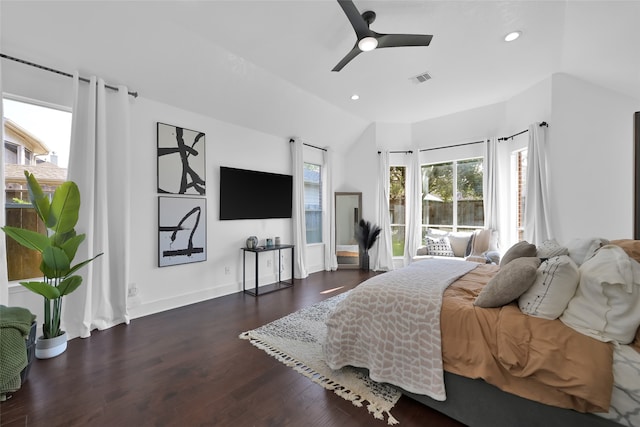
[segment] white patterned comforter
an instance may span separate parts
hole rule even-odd
[[[327,364],[333,369],[351,366],[369,369],[369,377],[375,381],[393,384],[413,393],[422,394],[441,401],[446,399],[443,377],[440,325],[440,312],[443,292],[454,281],[475,268],[478,264],[461,260],[430,259],[413,263],[404,268],[373,277],[352,290],[347,298],[341,302],[327,320],[327,336],[324,349]]]
[[[614,348],[614,360],[613,364],[614,384],[611,400],[610,411],[605,414],[596,414],[605,418],[613,420],[622,425],[633,427],[640,426],[640,354],[628,345],[622,345]]]

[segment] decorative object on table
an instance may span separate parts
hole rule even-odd
[[[157,122],[157,165],[158,193],[182,194],[191,195],[205,195],[205,133]]]
[[[273,239],[271,238],[267,238],[266,241],[265,246],[269,248],[272,247],[273,247]]]
[[[281,244],[281,240],[279,236],[277,236],[274,238],[275,246],[280,246]]]
[[[159,235],[158,262],[159,267],[204,261],[206,260],[206,198],[166,197],[159,196],[158,201],[159,223],[158,230]]]
[[[250,236],[246,241],[246,248],[249,249],[254,249],[258,247],[258,238],[255,236]]]
[[[355,238],[358,243],[360,250],[360,269],[368,271],[370,269],[369,256],[369,251],[376,241],[381,231],[380,227],[361,218],[355,230]]]
[[[25,247],[38,251],[42,257],[40,269],[44,277],[44,281],[20,282],[22,286],[44,297],[44,313],[43,334],[36,342],[36,358],[56,357],[67,349],[66,332],[60,330],[60,325],[62,306],[62,297],[76,290],[82,284],[82,277],[74,274],[82,267],[99,257],[102,253],[75,265],[71,264],[78,248],[85,238],[85,234],[77,234],[74,228],[78,220],[80,204],[80,193],[76,184],[72,181],[66,181],[56,189],[51,200],[42,190],[34,175],[25,170],[30,200],[38,216],[46,226],[48,235],[29,230],[6,226],[1,229],[9,236]],[[47,340],[59,342],[53,349]],[[45,346],[48,351],[41,351]]]
[[[383,419],[386,414],[388,424],[398,424],[390,412],[401,396],[401,392],[393,386],[372,381],[365,371],[348,366],[334,371],[326,364],[322,346],[327,332],[326,320],[329,315],[346,296],[348,292],[325,300],[253,330],[241,334],[239,338],[248,340],[252,344],[291,368],[328,390],[332,390],[339,396],[352,402],[354,406],[365,407],[377,419]]]
[[[7,398],[7,394],[17,391],[23,382],[22,373],[29,364],[28,352],[26,350],[25,336],[29,335],[35,320],[35,317],[28,309],[19,307],[7,307],[0,304],[0,341],[3,345],[0,345],[0,401],[5,401]]]

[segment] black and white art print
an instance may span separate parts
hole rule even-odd
[[[206,198],[180,197],[160,197],[158,199],[158,210],[159,214],[158,225],[158,244],[159,252],[158,263],[159,267],[204,261],[206,260]]]
[[[157,122],[158,193],[194,195],[205,195],[205,133]]]

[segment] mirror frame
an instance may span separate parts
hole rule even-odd
[[[338,225],[337,216],[335,215],[338,205],[338,196],[358,196],[358,217],[356,223],[362,219],[362,192],[334,192],[334,216],[336,224],[335,225],[335,234],[334,238],[337,246],[338,236]],[[355,264],[342,264],[338,262],[338,269],[342,268],[344,269],[355,268],[359,268],[360,264],[360,260],[358,255],[358,262]],[[336,254],[336,260],[337,258],[337,253]]]
[[[634,225],[633,238],[636,240],[640,240],[640,112],[635,112],[634,115],[634,185]]]

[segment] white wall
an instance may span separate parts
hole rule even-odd
[[[557,74],[552,77],[552,110],[549,132],[549,143],[551,158],[550,175],[553,227],[560,242],[576,237],[633,238],[633,111],[640,111],[640,101],[564,74]]]
[[[131,99],[131,151],[122,154],[130,156],[132,168],[131,255],[131,284],[137,287],[137,296],[129,300],[130,314],[134,318],[242,290],[242,248],[248,236],[255,235],[262,239],[279,235],[283,243],[291,242],[291,219],[219,221],[219,169],[220,165],[280,173],[291,174],[290,149],[288,139],[263,133],[144,98]],[[207,224],[207,261],[161,268],[157,267],[157,221],[156,122],[172,124],[204,132],[206,136]],[[71,105],[71,79],[40,71],[36,71],[18,64],[3,64],[3,89],[6,93],[44,101],[67,107]],[[9,292],[9,304],[27,307],[42,319],[42,298],[17,285],[13,285]],[[276,251],[260,255],[260,284],[272,283],[277,277],[277,263]],[[311,272],[324,269],[323,244],[308,246],[307,261]],[[252,254],[247,254],[247,286],[252,285],[254,259]],[[285,251],[283,279],[290,278],[291,266],[290,251]],[[305,157],[313,157],[313,151],[305,152]]]
[[[219,221],[219,166],[225,166],[287,174],[291,174],[290,163],[290,150],[288,141],[139,97],[132,106],[132,139],[135,143],[130,154],[134,165],[135,186],[132,190],[134,208],[131,213],[132,244],[131,281],[137,285],[140,305],[133,308],[131,315],[135,317],[242,290],[242,250],[246,238],[251,235],[257,235],[262,245],[267,237],[280,236],[283,243],[291,242],[291,220],[285,219]],[[206,133],[207,227],[207,260],[203,262],[162,268],[157,268],[157,221],[156,162],[154,154],[156,146],[156,122],[175,124]],[[260,255],[260,274],[262,283],[272,282],[277,272],[276,251]],[[247,254],[247,285],[253,284],[253,254]],[[286,250],[286,259],[284,277],[290,277],[290,252]],[[266,266],[267,260],[271,260],[271,267]]]
[[[344,155],[343,181],[336,185],[335,191],[348,192],[362,192],[362,218],[369,221],[375,221],[377,193],[377,182],[378,148],[376,145],[376,128],[375,124],[371,124],[349,148]]]

